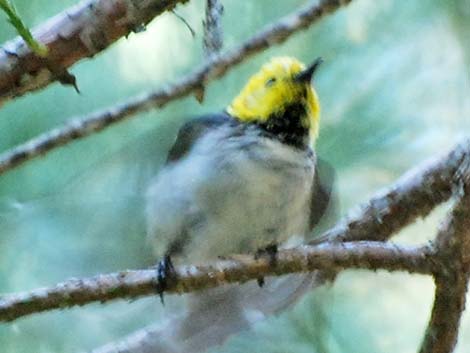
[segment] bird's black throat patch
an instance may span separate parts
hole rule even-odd
[[[273,137],[289,145],[299,148],[305,148],[308,146],[309,138],[309,129],[302,125],[302,118],[307,114],[305,105],[301,103],[298,103],[287,106],[283,113],[274,114],[268,118],[266,122],[255,123],[264,130],[269,137]]]

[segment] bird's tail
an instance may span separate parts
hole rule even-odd
[[[229,285],[213,289],[202,291],[188,295],[185,312],[172,319],[162,328],[151,328],[129,337],[118,345],[107,345],[93,353],[190,353],[202,353],[213,347],[223,344],[229,337],[242,331],[248,330],[256,323],[272,315],[278,314],[291,306],[316,285],[318,281],[316,272],[306,274],[297,274],[280,277],[267,278],[263,287],[259,287],[255,281],[241,285]]]

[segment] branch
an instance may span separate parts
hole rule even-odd
[[[436,254],[438,265],[438,270],[435,274],[435,298],[430,321],[419,353],[449,353],[453,351],[457,342],[461,315],[465,308],[465,301],[469,277],[470,261],[470,155],[465,158],[456,176],[460,179],[457,188],[458,196],[456,205],[439,231],[436,241]]]
[[[53,149],[64,145],[72,141],[102,130],[111,125],[130,117],[134,114],[156,107],[161,107],[172,101],[186,96],[195,92],[199,94],[206,84],[213,79],[221,77],[230,69],[256,53],[268,48],[274,44],[280,44],[297,31],[306,28],[319,19],[343,5],[347,4],[352,0],[323,0],[319,2],[313,1],[306,7],[292,14],[269,26],[238,47],[210,59],[207,63],[191,74],[185,77],[175,84],[134,98],[126,102],[92,114],[82,119],[74,119],[69,123],[39,136],[0,155],[0,174],[36,157],[44,154]]]
[[[449,152],[440,157],[434,159],[411,170],[401,177],[391,186],[379,192],[370,200],[348,214],[346,218],[336,226],[310,242],[312,245],[327,241],[349,241],[366,240],[383,241],[388,239],[395,233],[419,217],[425,217],[438,205],[448,200],[452,195],[452,190],[458,181],[462,164],[470,155],[470,139],[466,138]]]
[[[465,299],[468,283],[468,278],[467,274],[453,276],[435,277],[435,285],[436,285],[434,302],[430,321],[426,330],[425,337],[419,351],[421,353],[452,353],[456,344],[459,331],[459,325],[462,313],[465,308]]]
[[[434,271],[433,264],[428,257],[429,247],[399,247],[395,245],[375,242],[357,242],[355,243],[327,244],[316,246],[303,246],[293,249],[279,251],[275,265],[267,258],[256,259],[248,255],[237,255],[235,260],[226,260],[204,266],[181,266],[176,269],[176,278],[168,282],[164,290],[166,294],[181,294],[214,287],[230,283],[243,283],[251,280],[273,275],[278,276],[293,273],[320,270],[355,268],[375,270],[382,269],[390,271],[407,271],[411,273],[429,274]],[[97,301],[104,302],[116,299],[135,298],[140,296],[156,294],[161,289],[156,279],[156,270],[142,270],[138,271],[126,271],[84,279],[72,279],[50,288],[39,289],[28,292],[0,297],[0,321],[11,321],[23,316],[48,310],[82,305]]]
[[[217,54],[222,49],[223,41],[223,32],[221,22],[221,17],[223,13],[223,7],[219,0],[206,0],[206,18],[203,23],[204,31],[204,37],[203,41],[204,47],[204,51],[207,58],[209,58],[213,55]]]
[[[394,231],[410,222],[413,217],[424,216],[439,203],[444,201],[451,196],[453,183],[462,175],[461,169],[464,162],[470,158],[470,140],[465,140],[445,156],[430,162],[401,177],[387,192],[381,192],[368,203],[325,234],[322,238],[337,240],[360,239],[362,232],[362,238],[369,238],[382,239],[387,238]],[[139,276],[135,277],[135,272],[127,272],[120,274],[95,278],[86,283],[78,281],[59,286],[57,288],[39,292],[43,295],[33,294],[26,294],[2,299],[0,307],[0,320],[10,320],[34,312],[38,312],[64,306],[80,305],[96,300],[109,300],[120,297],[137,296],[147,294],[156,290],[152,284],[154,274],[152,270],[142,277],[142,272],[138,272]],[[120,280],[125,280],[130,283],[145,283],[145,285],[132,285],[133,291],[123,291],[113,289],[108,291],[105,298],[99,293],[89,296],[79,289],[88,287],[91,282],[91,287],[128,288],[123,284],[119,287]],[[341,244],[327,242],[319,247],[305,247],[314,251],[332,249],[343,249]],[[330,271],[338,269],[338,263],[329,264],[323,267],[319,264],[316,268]],[[71,288],[72,293],[83,293],[79,296],[69,293],[64,297],[62,288]],[[257,278],[268,274],[258,273],[249,278]],[[400,223],[391,221],[391,213]],[[213,276],[211,284],[215,284],[217,280]],[[105,281],[101,286],[99,281]],[[34,298],[40,301],[38,305]],[[414,205],[411,210],[409,205]]]
[[[54,81],[58,80],[63,83],[74,83],[74,77],[67,72],[68,68],[81,59],[94,56],[122,37],[129,35],[132,31],[141,27],[165,11],[173,8],[179,3],[187,2],[188,0],[84,0],[53,17],[33,30],[33,36],[48,53],[46,58],[37,55],[27,46],[22,38],[18,37],[4,44],[0,49],[0,106],[8,100],[22,95],[28,92],[42,88]]]

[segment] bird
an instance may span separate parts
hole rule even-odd
[[[294,57],[281,56],[272,58],[250,77],[245,86],[223,111],[206,115],[190,120],[181,127],[164,166],[150,182],[146,194],[146,211],[148,235],[156,257],[165,260],[158,277],[164,277],[174,261],[195,264],[235,254],[257,254],[266,250],[274,259],[277,247],[287,247],[300,244],[318,223],[329,206],[335,170],[316,156],[315,142],[319,133],[320,101],[311,81],[323,60],[319,57],[307,66]],[[229,285],[194,293],[188,296],[184,314],[173,322],[162,336],[158,352],[202,352],[211,347],[223,343],[231,334],[250,327],[252,323],[283,310],[291,305],[310,288],[314,279],[314,274],[288,275],[283,279],[258,280],[262,288],[255,284]]]

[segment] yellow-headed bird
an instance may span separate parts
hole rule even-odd
[[[320,106],[317,94],[311,84],[312,78],[322,59],[317,59],[308,67],[292,57],[275,57],[255,74],[223,113],[205,116],[186,123],[180,130],[175,143],[169,153],[167,164],[152,181],[147,193],[147,207],[148,229],[156,254],[160,258],[182,259],[186,263],[198,263],[237,253],[255,253],[262,249],[302,240],[319,220],[327,206],[332,183],[331,179],[320,182],[314,145],[319,129]],[[278,312],[293,302],[309,288],[313,280],[313,275],[293,275],[280,279],[270,279],[262,289],[255,284],[233,285],[192,294],[188,298],[187,310],[160,339],[160,352],[201,351],[224,340],[230,333],[238,331],[269,314]],[[327,179],[333,175],[328,170]]]

